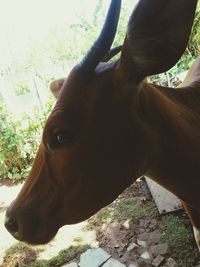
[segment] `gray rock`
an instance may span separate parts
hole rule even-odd
[[[138,262],[138,267],[153,267],[153,265],[145,260],[141,259],[139,259]]]
[[[137,239],[139,240],[137,240],[138,245],[144,248],[148,247],[147,246],[147,242],[142,240]]]
[[[63,267],[78,267],[78,264],[75,262],[74,262],[60,266]]]
[[[151,243],[155,243],[156,244],[160,241],[161,237],[161,232],[158,230],[154,230],[156,231],[151,232],[149,238]]]
[[[147,250],[148,251],[146,251],[141,255],[139,256],[143,259],[152,261],[150,260],[152,260],[152,256],[151,252]]]
[[[127,267],[125,265],[115,259],[111,258],[106,262],[106,263],[101,266],[104,267]]]
[[[131,263],[127,266],[130,267],[138,267],[137,263]]]
[[[80,259],[80,267],[98,267],[107,261],[111,256],[101,248],[96,248],[98,249],[90,249],[85,252],[86,253],[81,254]]]
[[[178,265],[174,259],[170,258],[168,258],[164,266],[165,267],[178,267]]]
[[[138,245],[137,244],[133,242],[134,243],[132,243],[128,246],[127,251],[130,251],[138,247]]]
[[[159,230],[155,230],[155,231],[149,233],[145,232],[141,234],[138,235],[138,240],[142,241],[146,241],[149,244],[155,244],[159,243],[159,242],[161,238],[161,232]]]
[[[159,267],[164,260],[165,258],[160,255],[159,255],[153,260],[152,265],[156,267]]]
[[[148,241],[150,238],[150,233],[145,233],[147,232],[140,234],[138,236],[138,240],[144,241]]]
[[[150,247],[150,250],[154,257],[155,256],[161,255],[163,256],[167,255],[170,251],[169,246],[167,243],[161,243],[163,244],[154,245]]]

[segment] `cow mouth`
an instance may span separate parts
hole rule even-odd
[[[28,243],[28,244],[32,245],[36,245],[45,244],[52,240],[58,231],[60,227],[56,225],[54,226],[51,225],[51,221],[43,223],[42,225],[37,223],[38,222],[34,220],[30,221],[23,220],[21,223],[20,221],[15,229],[13,225],[11,224],[15,222],[10,221],[6,215],[5,222],[5,226],[9,232],[13,237],[19,241]]]
[[[18,237],[18,236],[13,235],[15,238],[22,242],[24,242],[31,245],[40,245],[45,244],[51,241],[55,236],[58,231],[59,228],[55,230],[50,232],[51,231],[42,231],[42,230],[36,233],[34,230],[26,233],[27,234],[22,235]]]

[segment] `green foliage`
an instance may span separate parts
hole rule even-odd
[[[60,266],[65,263],[67,263],[73,260],[78,259],[80,255],[88,249],[91,248],[87,245],[82,245],[78,246],[70,246],[69,248],[61,250],[58,254],[58,255],[53,257],[49,260],[37,260],[33,262],[26,266],[28,267],[53,267]]]
[[[193,267],[195,264],[198,258],[198,248],[194,249],[194,247],[196,247],[195,243],[191,229],[185,226],[183,221],[181,218],[174,215],[168,215],[163,217],[160,223],[160,225],[162,232],[162,240],[170,245],[172,255],[180,266],[189,267]]]
[[[21,83],[18,83],[15,87],[15,92],[17,96],[18,96],[29,93],[31,92],[30,87],[29,89],[28,85],[25,84],[20,82]]]
[[[39,145],[41,138],[41,134],[47,114],[52,106],[49,105],[45,113],[41,115],[36,109],[34,116],[31,117],[25,114],[22,120],[17,121],[13,117],[7,110],[2,101],[0,101],[0,178],[19,179],[25,178],[30,170],[30,166],[35,156],[36,151]]]
[[[153,202],[149,202],[141,203],[141,202],[138,198],[134,197],[135,198],[123,199],[118,199],[106,207],[101,209],[99,212],[89,219],[89,224],[88,229],[92,228],[94,225],[97,226],[107,225],[113,221],[116,220],[120,220],[133,219],[137,220],[142,218],[144,217],[153,218],[158,216],[158,213],[155,205]]]
[[[188,46],[188,49],[191,56],[196,57],[199,55],[200,49],[200,1],[197,6],[197,9],[193,25],[193,27],[190,38]]]

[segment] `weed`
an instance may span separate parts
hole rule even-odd
[[[34,262],[33,262],[26,266],[29,267],[56,267],[68,262],[72,260],[78,259],[80,255],[88,249],[91,248],[87,245],[83,245],[79,246],[71,246],[68,248],[60,251],[58,255],[54,257],[53,257],[49,260],[37,260]]]
[[[35,250],[31,247],[22,243],[19,242],[7,249],[3,264],[1,267],[11,267],[21,265],[19,266],[30,267],[57,267],[72,260],[78,259],[80,255],[81,254],[85,251],[90,248],[88,245],[72,246],[66,249],[61,250],[57,255],[48,260],[36,260],[37,255],[39,251]]]
[[[19,242],[18,242],[6,250],[4,260],[2,265],[0,266],[3,267],[11,267],[20,265],[24,266],[28,266],[28,264],[36,259],[38,251],[23,243]]]
[[[170,245],[172,255],[180,266],[183,267],[193,267],[198,257],[198,250],[193,248],[197,246],[194,243],[193,233],[192,233],[191,229],[185,226],[181,217],[176,216],[172,214],[163,217],[160,222],[160,226],[162,233],[162,240]]]
[[[158,216],[158,212],[156,207],[154,203],[150,201],[142,203],[137,197],[131,197],[133,198],[125,199],[118,199],[106,207],[101,209],[98,213],[89,219],[89,225],[86,227],[90,229],[95,226],[98,226],[107,225],[115,220],[122,221],[120,220],[132,219],[136,219],[134,220],[140,219],[145,217],[152,218],[156,217]]]

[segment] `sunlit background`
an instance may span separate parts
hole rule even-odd
[[[39,42],[44,39],[50,30],[65,27],[67,32],[69,24],[80,23],[80,19],[83,19],[89,23],[92,22],[94,14],[94,10],[97,6],[98,0],[75,0],[71,1],[67,0],[34,0],[36,1],[28,0],[0,0],[0,29],[1,33],[0,40],[1,64],[6,64],[13,60],[17,56],[23,56],[34,42]],[[122,4],[129,4],[131,10],[137,0],[124,0]],[[105,11],[111,1],[102,1],[103,8]]]
[[[1,33],[0,40],[1,60],[1,64],[6,64],[12,60],[18,53],[18,56],[23,55],[28,51],[33,42],[39,42],[44,39],[50,30],[65,26],[67,31],[67,27],[69,24],[78,23],[80,16],[86,20],[91,20],[93,12],[98,0],[76,0],[72,1],[66,0],[34,0],[36,1],[28,0],[0,0],[0,29]],[[104,5],[107,5],[109,1],[104,1]]]
[[[0,91],[8,108],[14,115],[18,117],[25,112],[32,114],[35,105],[41,107],[47,100],[49,96],[47,89],[49,81],[66,75],[71,68],[84,54],[95,39],[100,30],[110,1],[86,0],[76,0],[72,1],[66,0],[44,0],[40,1],[24,0],[0,0],[0,67]],[[123,42],[128,16],[134,7],[136,0],[124,0],[122,4],[122,15],[120,20],[121,30],[117,38]],[[26,88],[30,94],[25,94]]]

